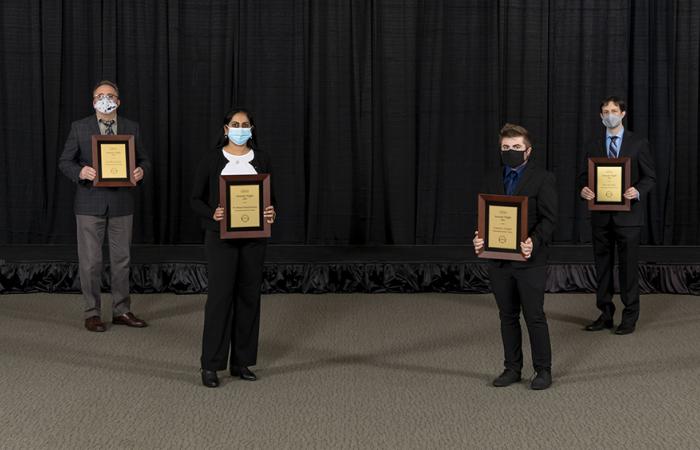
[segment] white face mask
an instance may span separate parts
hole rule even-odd
[[[106,97],[98,99],[94,104],[94,108],[99,112],[103,114],[109,114],[117,109],[118,105],[115,101]]]
[[[622,116],[617,114],[610,114],[608,115],[603,117],[602,122],[608,129],[613,129],[620,125],[620,124],[622,120]]]

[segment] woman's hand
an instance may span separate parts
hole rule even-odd
[[[520,243],[521,251],[522,255],[528,260],[531,256],[533,249],[533,242],[532,240],[529,236],[526,241]]]
[[[217,207],[213,216],[213,220],[218,221],[216,222],[223,220],[224,216],[224,208],[220,206],[218,207]]]
[[[484,239],[478,237],[478,231],[475,231],[473,242],[475,253],[478,255],[481,251],[483,249],[484,243]]]
[[[270,224],[274,223],[276,217],[276,213],[274,209],[274,206],[269,206],[265,208],[264,212],[264,216],[266,220],[266,222]]]
[[[138,182],[142,180],[144,176],[144,172],[142,168],[141,167],[137,167],[133,172],[133,175],[136,182]]]

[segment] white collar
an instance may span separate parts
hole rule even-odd
[[[250,150],[246,153],[242,155],[234,155],[227,152],[222,148],[222,152],[226,159],[230,161],[235,161],[235,160],[239,161],[248,162],[252,161],[254,158],[254,152],[252,149]]]

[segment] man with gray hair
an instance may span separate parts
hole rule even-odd
[[[74,205],[76,217],[80,283],[85,302],[84,315],[86,328],[93,332],[103,332],[107,329],[101,318],[101,293],[102,247],[106,231],[108,236],[112,295],[113,323],[140,328],[147,326],[146,322],[136,317],[131,311],[129,285],[130,248],[131,243],[134,206],[133,191],[127,187],[94,187],[93,180],[97,177],[96,162],[92,160],[92,135],[103,135],[126,134],[135,136],[136,168],[132,174],[135,181],[140,182],[151,167],[141,143],[138,123],[117,115],[117,110],[121,103],[117,85],[111,81],[102,80],[93,89],[93,106],[96,113],[73,123],[59,162],[59,168],[77,187]]]

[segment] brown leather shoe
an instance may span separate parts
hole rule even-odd
[[[112,323],[118,325],[125,325],[131,327],[142,328],[147,326],[146,322],[138,318],[131,312],[127,312],[119,316],[114,317]]]
[[[104,324],[99,316],[93,316],[85,319],[85,328],[92,332],[105,332],[106,330],[105,324]]]

